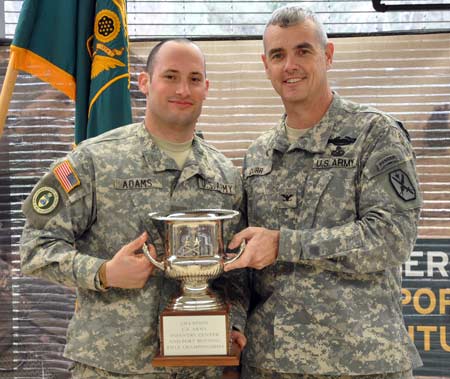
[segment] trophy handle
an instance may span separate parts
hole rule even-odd
[[[238,254],[229,260],[225,260],[224,262],[224,266],[225,266],[234,262],[238,259],[240,258],[244,251],[246,247],[246,240],[244,239],[241,243]]]
[[[151,255],[148,248],[146,243],[144,243],[142,249],[144,254],[149,260],[152,264],[163,271],[165,271],[165,267],[163,263],[158,261],[154,258]]]

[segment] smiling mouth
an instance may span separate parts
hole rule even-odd
[[[291,84],[297,83],[304,80],[303,78],[292,78],[284,80],[284,83]]]
[[[169,100],[170,104],[171,103],[185,107],[192,106],[193,104],[193,102],[184,100]]]

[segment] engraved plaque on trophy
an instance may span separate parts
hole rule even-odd
[[[160,354],[151,362],[155,366],[226,366],[239,365],[239,356],[231,345],[229,317],[229,307],[219,294],[213,292],[207,282],[223,274],[224,266],[238,259],[245,248],[245,242],[241,245],[239,253],[229,261],[225,257],[223,235],[223,221],[239,215],[238,211],[218,209],[197,209],[178,212],[149,214],[152,218],[165,223],[165,249],[163,261],[159,261],[152,257],[145,245],[143,250],[148,259],[157,267],[163,271],[167,277],[181,281],[181,294],[170,301],[160,316]]]

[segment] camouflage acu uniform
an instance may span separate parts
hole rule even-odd
[[[242,371],[241,378],[246,379],[414,379],[411,370],[403,372],[378,374],[360,375],[355,376],[353,375],[343,375],[335,376],[311,374],[287,373],[277,372],[249,366],[244,366]]]
[[[406,132],[395,120],[376,110],[346,101],[335,94],[331,106],[320,122],[290,146],[285,133],[284,122],[259,138],[249,147],[244,166],[244,186],[248,194],[248,225],[280,230],[279,252],[275,264],[253,273],[254,291],[259,299],[247,322],[248,343],[244,359],[246,365],[282,372],[324,375],[363,375],[406,371],[421,364],[421,360],[404,327],[401,308],[401,264],[407,260],[415,242],[421,201],[415,167],[415,158]]]
[[[68,329],[65,356],[79,362],[115,373],[144,373],[162,371],[151,366],[152,357],[159,351],[158,332],[158,314],[178,290],[178,282],[165,278],[161,270],[155,270],[143,289],[126,290],[117,288],[101,291],[97,273],[100,266],[126,244],[147,230],[159,254],[163,253],[162,225],[151,220],[148,216],[149,212],[199,208],[220,208],[240,210],[243,197],[242,181],[238,171],[224,156],[196,136],[193,142],[192,153],[181,172],[174,162],[156,146],[142,123],[123,127],[84,142],[66,157],[73,169],[70,180],[81,183],[67,192],[57,179],[54,170],[61,162],[56,163],[51,171],[42,178],[24,204],[23,211],[27,218],[21,242],[22,273],[42,277],[77,289],[77,307]],[[244,329],[246,316],[244,276],[242,272],[223,276],[215,282],[216,287],[226,290],[228,299],[233,303],[231,324],[239,328]],[[51,194],[52,189],[59,197],[55,209],[45,215],[39,208],[39,201],[45,202],[44,194]],[[229,241],[243,220],[236,219],[224,223],[225,242]]]

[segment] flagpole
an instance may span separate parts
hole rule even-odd
[[[2,137],[3,133],[7,115],[15,84],[18,73],[18,70],[14,69],[15,53],[11,51],[7,70],[5,76],[0,96],[0,140]]]

